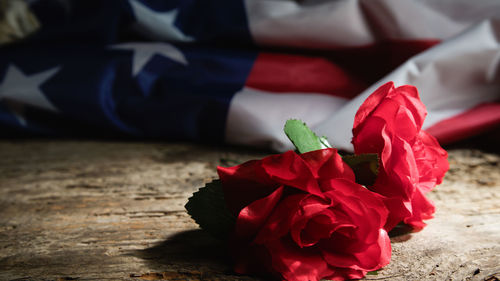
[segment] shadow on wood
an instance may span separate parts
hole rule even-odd
[[[141,250],[133,251],[130,254],[156,266],[161,265],[166,265],[187,263],[192,264],[215,264],[226,267],[230,270],[231,263],[225,243],[214,238],[204,231],[200,230],[190,230],[175,234],[164,241],[152,247]]]
[[[164,241],[152,247],[141,250],[132,251],[128,254],[141,259],[149,266],[147,267],[156,271],[129,276],[133,278],[138,278],[142,280],[203,280],[207,281],[238,280],[259,280],[254,277],[248,276],[237,275],[231,270],[232,262],[228,254],[228,250],[225,243],[214,238],[207,233],[201,230],[192,230],[178,233],[168,238]]]

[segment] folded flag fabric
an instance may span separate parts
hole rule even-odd
[[[351,130],[356,111],[369,94],[383,83],[394,81],[396,85],[411,84],[417,87],[428,112],[424,128],[445,144],[494,128],[500,123],[500,1],[439,0],[338,0],[334,1],[240,0],[174,0],[170,1],[138,0],[79,1],[75,0],[0,1],[0,10],[3,14],[0,25],[0,136],[71,136],[149,138],[262,146],[282,151],[292,147],[281,131],[284,121],[291,118],[303,119],[315,131],[325,136],[338,148],[352,151]]]

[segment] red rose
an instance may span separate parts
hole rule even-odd
[[[389,212],[389,216],[386,227],[388,231],[401,221],[418,230],[425,226],[423,220],[431,218],[434,212],[434,204],[426,198],[425,194],[441,183],[445,173],[448,169],[447,154],[440,146],[434,137],[421,130],[422,125],[427,113],[416,88],[408,85],[395,88],[393,83],[389,82],[379,88],[371,95],[365,101],[356,113],[353,130],[353,137],[352,141],[356,154],[369,153],[377,153],[380,157],[380,170],[376,182],[369,189],[386,197],[385,202]]]
[[[339,280],[363,277],[367,271],[377,270],[389,263],[391,252],[390,241],[384,227],[388,213],[380,196],[355,183],[353,171],[342,160],[335,149],[324,149],[298,155],[292,151],[267,157],[261,160],[251,161],[234,167],[218,169],[228,207],[238,217],[230,245],[236,262],[235,270],[239,273],[270,273],[281,279],[290,280],[319,280],[323,278]]]

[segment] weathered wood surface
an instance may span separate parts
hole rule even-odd
[[[253,278],[232,274],[222,245],[200,230],[186,213],[183,207],[191,193],[205,182],[216,176],[215,167],[220,164],[229,164],[264,155],[254,152],[247,153],[236,150],[180,144],[95,142],[89,141],[5,141],[0,141],[0,280],[206,280],[258,280]],[[450,155],[451,169],[442,185],[431,194],[437,205],[436,217],[423,232],[392,238],[393,258],[391,264],[377,274],[368,276],[369,280],[498,280],[500,274],[500,156],[472,150],[451,150]]]

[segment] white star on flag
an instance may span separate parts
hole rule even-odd
[[[25,104],[51,111],[58,112],[58,110],[45,96],[40,89],[40,86],[59,71],[60,67],[51,68],[45,71],[27,76],[17,67],[11,64],[8,67],[4,78],[0,85],[0,101],[5,99],[10,108],[21,124],[26,125],[26,122],[21,114]]]
[[[114,49],[131,50],[134,52],[132,62],[132,72],[133,76],[136,76],[151,58],[156,54],[161,55],[174,61],[182,64],[187,65],[188,63],[183,53],[178,49],[172,45],[167,43],[126,43],[124,44],[115,45],[110,48]]]
[[[188,42],[193,41],[195,39],[182,33],[174,24],[177,17],[178,11],[177,9],[165,12],[159,12],[151,9],[137,0],[131,0],[130,3],[137,21],[136,26],[144,35],[149,36],[153,39],[158,39],[168,41],[175,41]]]

